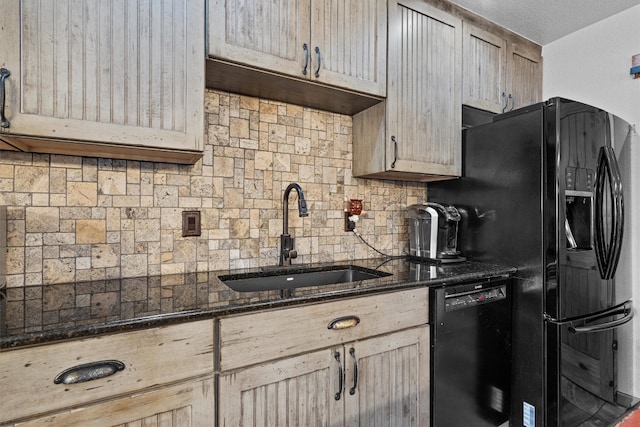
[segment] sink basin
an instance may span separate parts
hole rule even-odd
[[[252,273],[218,276],[221,281],[235,291],[240,292],[249,292],[290,289],[311,286],[319,286],[353,282],[384,277],[391,274],[386,272],[350,265],[321,268],[311,268],[302,270],[289,268],[277,269],[266,272]]]

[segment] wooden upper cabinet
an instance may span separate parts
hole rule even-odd
[[[386,36],[387,20],[385,0],[211,0],[209,4],[208,23],[209,57],[293,77],[377,96],[384,96],[386,92]]]
[[[248,65],[293,75],[301,75],[305,60],[304,43],[310,49],[309,44],[310,0],[210,0],[209,5],[208,31],[209,43],[209,55]]]
[[[71,0],[52,1],[40,0],[6,0],[0,18],[0,64],[12,73],[6,80],[6,115],[11,127],[0,129],[0,138],[17,149],[27,151],[179,162],[194,162],[202,155],[204,132],[204,20],[205,6],[202,0],[152,0],[75,2]]]
[[[389,0],[389,11],[388,84],[386,101],[354,116],[353,129],[353,176],[419,181],[427,181],[457,177],[461,172],[462,20],[420,0]]]
[[[386,46],[387,12],[385,0],[313,0],[311,11],[311,44],[312,48],[310,64],[311,68],[310,79],[349,89],[381,96],[386,95],[386,75],[387,55]]]
[[[463,103],[485,110],[500,113],[540,101],[542,96],[542,62],[540,46],[505,31],[488,23],[483,23],[486,30],[464,21],[463,59]]]
[[[507,42],[501,37],[468,24],[464,23],[463,55],[464,59],[463,66],[463,103],[485,110],[496,112],[501,112],[507,100],[506,91]]]
[[[542,63],[541,48],[538,46],[533,46],[529,43],[512,43],[508,44],[507,55],[507,62],[508,68],[507,79],[507,86],[508,92],[513,98],[509,109],[518,108],[542,101]]]

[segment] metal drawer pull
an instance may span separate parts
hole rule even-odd
[[[360,319],[354,315],[346,316],[334,319],[328,325],[328,329],[335,330],[339,330],[354,327],[360,323]]]
[[[339,368],[338,372],[339,378],[339,389],[337,393],[335,395],[335,400],[337,401],[341,399],[342,392],[344,387],[343,379],[344,377],[344,373],[342,364],[340,356],[340,352],[336,351],[334,355],[335,358],[338,363]]]
[[[104,378],[112,375],[120,371],[124,370],[125,366],[122,362],[115,360],[105,360],[79,365],[65,370],[57,375],[54,379],[54,384],[73,384]]]
[[[6,118],[5,113],[5,79],[11,75],[11,73],[8,69],[4,68],[0,68],[0,127],[5,128],[10,128],[10,121]]]
[[[353,386],[349,391],[349,395],[354,395],[356,391],[358,382],[358,362],[357,358],[355,354],[355,350],[352,346],[349,351],[349,354],[352,356],[354,364]]]

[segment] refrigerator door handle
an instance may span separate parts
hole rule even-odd
[[[573,317],[562,319],[557,319],[545,313],[543,317],[545,321],[560,326],[565,325],[569,325],[571,326],[576,324],[592,322],[611,316],[623,314],[627,315],[632,312],[632,300],[628,300],[607,309],[591,313],[586,315]]]
[[[622,182],[614,150],[610,147],[604,145],[600,150],[598,158],[596,183],[595,248],[597,262],[602,279],[607,280],[614,278],[621,250],[624,222],[624,208],[622,186]],[[605,236],[605,215],[610,214],[605,207],[610,201],[611,205],[611,226],[607,236]]]
[[[631,307],[625,307],[609,313],[609,315],[625,315],[622,317],[609,322],[590,324],[598,320],[596,319],[585,320],[582,326],[577,326],[569,325],[569,332],[576,334],[581,333],[586,333],[597,332],[614,329],[632,320],[634,313]]]

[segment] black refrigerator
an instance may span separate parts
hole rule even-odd
[[[617,341],[617,333],[632,317],[631,284],[616,282],[615,277],[624,231],[624,198],[615,147],[622,144],[630,131],[629,124],[599,108],[560,98],[555,99],[496,116],[488,123],[463,130],[463,173],[460,179],[428,184],[428,200],[455,205],[462,214],[458,237],[461,254],[471,260],[498,262],[518,267],[512,291],[513,304],[510,426],[538,427],[543,426],[579,426],[607,402],[615,403],[620,397],[617,388],[617,355],[631,350]]]

